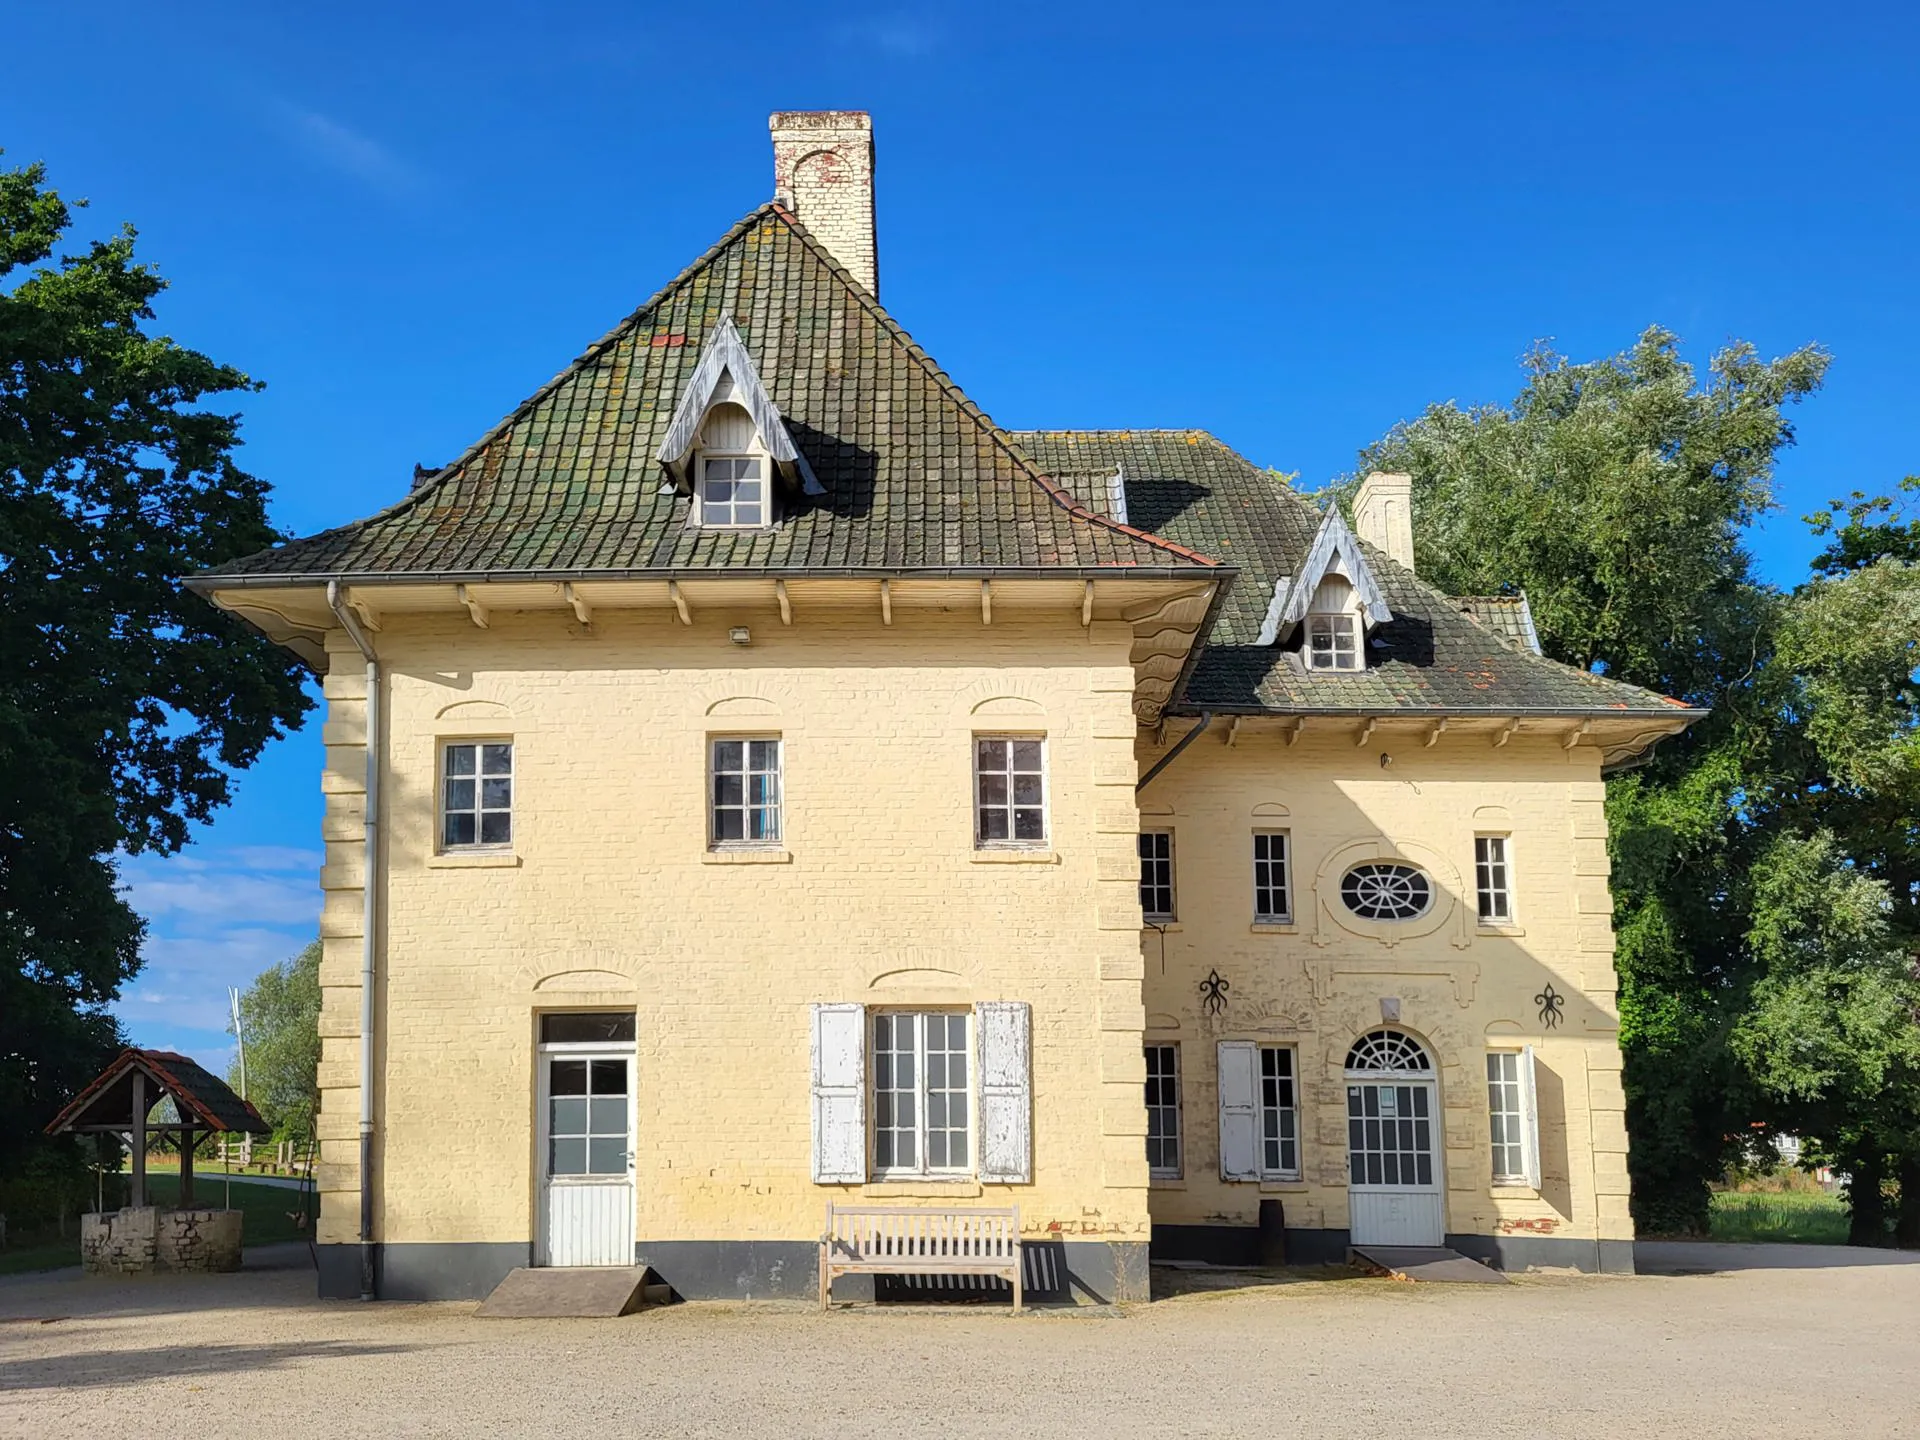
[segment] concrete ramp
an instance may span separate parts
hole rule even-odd
[[[1360,1267],[1399,1280],[1426,1282],[1488,1284],[1511,1284],[1505,1274],[1447,1247],[1404,1247],[1368,1245],[1350,1247],[1351,1256]]]
[[[665,1303],[671,1293],[668,1286],[649,1283],[650,1269],[644,1266],[630,1267],[554,1268],[515,1268],[487,1297],[476,1313],[483,1318],[613,1318],[629,1314],[647,1304]]]

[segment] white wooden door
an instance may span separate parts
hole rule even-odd
[[[606,1047],[543,1048],[541,1055],[541,1221],[537,1263],[548,1266],[632,1266],[635,1256],[634,1217],[633,1056],[608,1052]]]
[[[1349,1139],[1351,1243],[1406,1246],[1438,1246],[1444,1243],[1445,1212],[1439,1160],[1436,1147],[1438,1119],[1435,1087],[1431,1081],[1350,1081],[1347,1086]]]

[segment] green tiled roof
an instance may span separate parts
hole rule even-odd
[[[1363,541],[1361,546],[1394,616],[1372,633],[1366,671],[1309,673],[1289,650],[1255,644],[1278,578],[1296,574],[1319,524],[1320,512],[1310,502],[1203,431],[1033,431],[1013,434],[1020,447],[1057,480],[1093,503],[1104,505],[1116,466],[1123,472],[1127,515],[1134,525],[1237,566],[1240,572],[1177,708],[1184,710],[1374,713],[1404,711],[1625,715],[1689,713],[1668,698],[1541,657],[1485,626],[1451,599]]]
[[[1192,571],[1215,562],[1092,513],[1033,466],[905,333],[785,211],[769,204],[740,221],[704,256],[454,462],[377,516],[237,561],[196,581],[203,588],[229,577],[322,578],[487,577],[727,570],[785,572],[1089,570],[1108,567]],[[730,314],[794,440],[826,491],[822,496],[784,495],[781,522],[761,532],[688,528],[688,498],[669,489],[656,453],[708,332]]]

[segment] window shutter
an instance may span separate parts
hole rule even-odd
[[[857,1003],[823,1003],[813,1005],[812,1040],[812,1100],[813,1178],[816,1183],[863,1183],[866,1179],[865,1074],[864,1056],[865,1008]]]
[[[1220,1174],[1223,1180],[1258,1180],[1258,1074],[1256,1045],[1245,1041],[1220,1041],[1217,1046]]]
[[[1530,1045],[1522,1050],[1519,1068],[1523,1158],[1527,1184],[1537,1190],[1542,1186],[1538,1105],[1534,1049]]]
[[[998,1183],[1031,1183],[1031,1121],[1030,1006],[1023,1002],[979,1002],[975,1007],[979,1079],[979,1112],[980,1180]]]

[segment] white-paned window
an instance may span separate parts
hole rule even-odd
[[[442,814],[441,845],[446,850],[486,847],[506,847],[512,844],[513,746],[509,741],[450,742],[443,747],[441,806]]]
[[[1351,613],[1336,614],[1310,614],[1307,618],[1308,660],[1309,668],[1348,671],[1360,669],[1357,618]]]
[[[781,743],[777,737],[715,737],[710,744],[711,776],[710,843],[715,846],[773,844],[780,840],[782,827]]]
[[[1253,839],[1254,885],[1254,917],[1258,923],[1287,923],[1292,917],[1290,878],[1290,842],[1287,832],[1255,832]]]
[[[1140,865],[1139,895],[1144,918],[1156,921],[1166,921],[1174,918],[1173,835],[1167,831],[1145,831],[1138,835],[1138,850]]]
[[[1261,1110],[1261,1173],[1263,1178],[1296,1179],[1300,1174],[1295,1052],[1291,1047],[1265,1046],[1260,1048]]]
[[[1044,845],[1047,833],[1045,801],[1045,740],[1041,737],[1011,737],[975,736],[976,846]]]
[[[964,1012],[880,1012],[873,1017],[873,1149],[875,1173],[883,1177],[971,1174],[971,1075],[968,1017]]]
[[[1486,1056],[1492,1160],[1492,1177],[1495,1184],[1526,1185],[1528,1174],[1526,1159],[1525,1126],[1521,1079],[1521,1053],[1516,1051],[1490,1051]]]
[[[1145,1096],[1148,1124],[1146,1148],[1150,1175],[1157,1178],[1178,1178],[1182,1174],[1180,1081],[1177,1044],[1150,1044],[1145,1047],[1146,1075]]]
[[[1504,924],[1513,919],[1513,904],[1508,837],[1501,835],[1480,835],[1475,840],[1476,878],[1479,920],[1483,924]]]
[[[700,462],[699,498],[701,525],[708,527],[754,528],[764,525],[766,514],[766,464],[762,457],[749,455],[743,456],[702,455]]]

